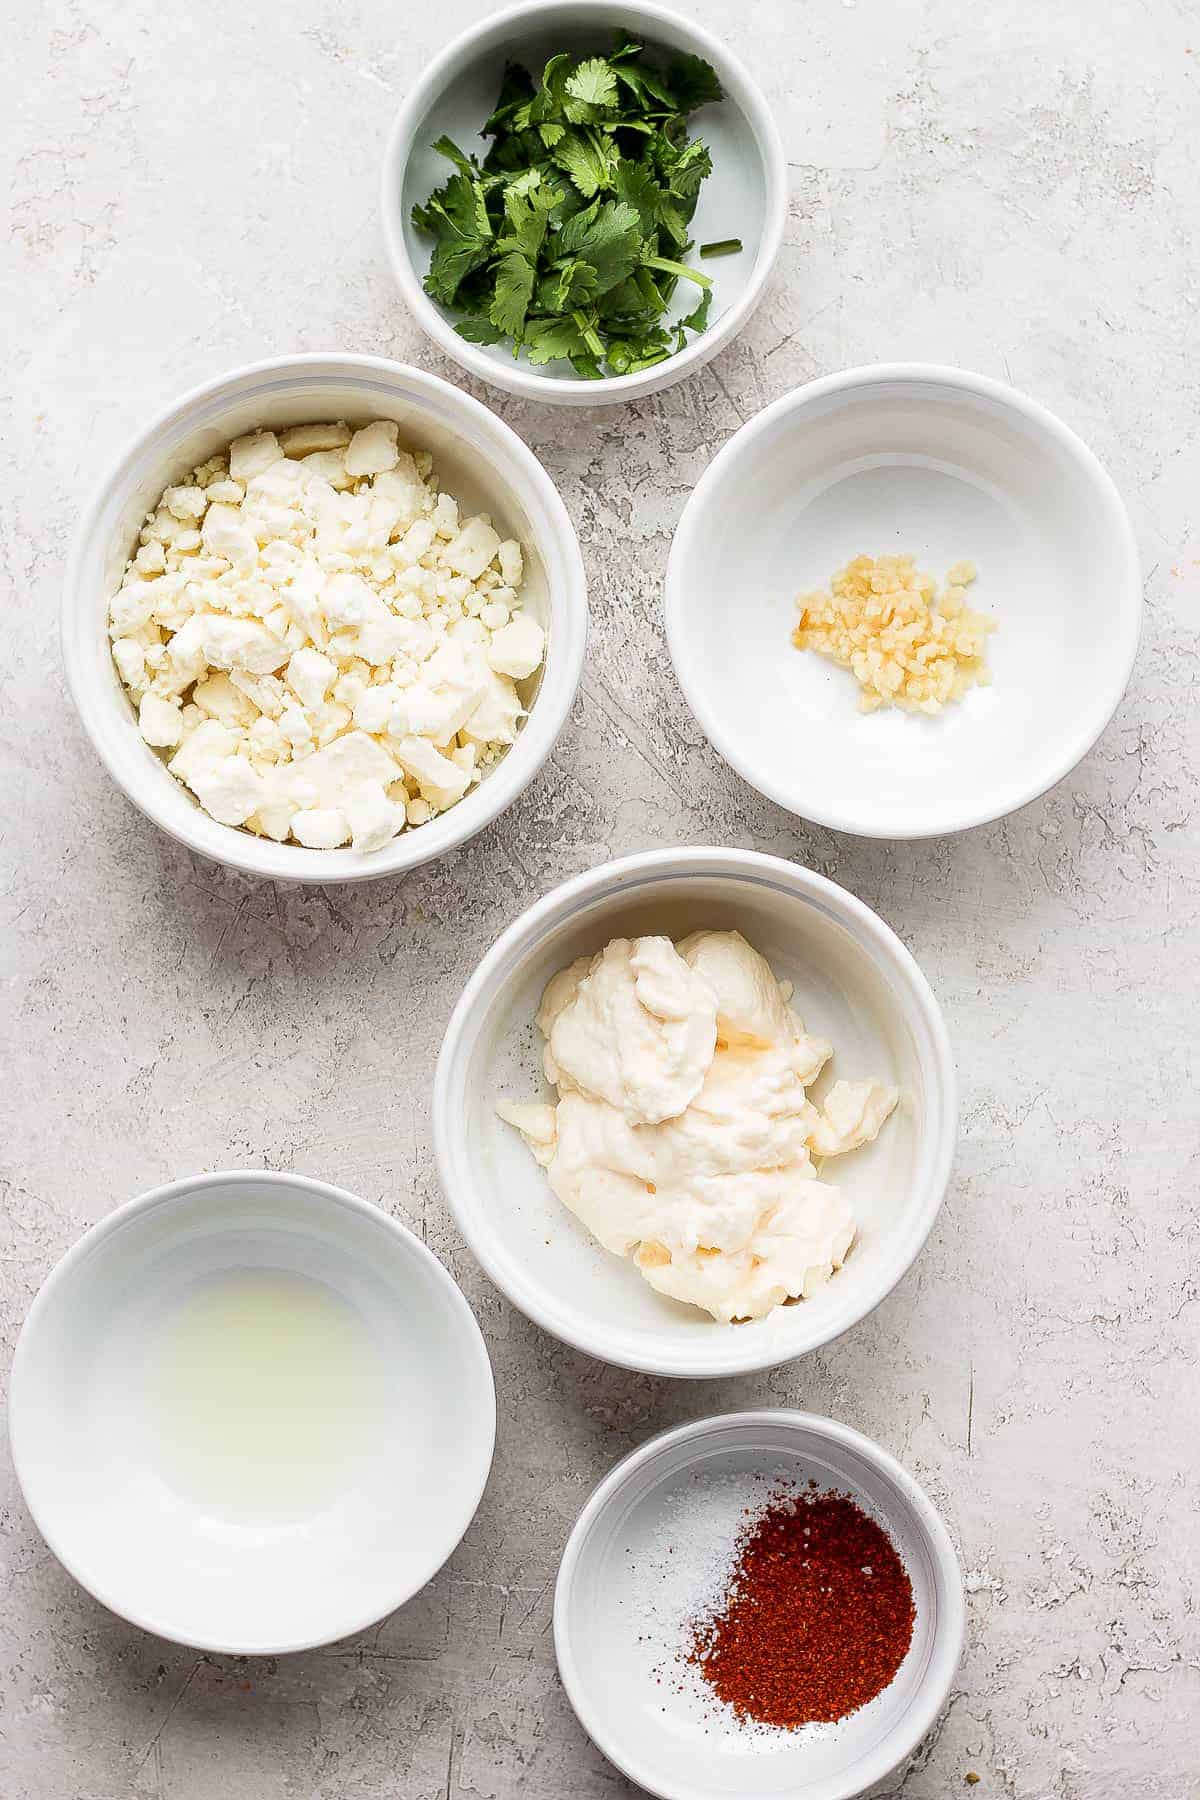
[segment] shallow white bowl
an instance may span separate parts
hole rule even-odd
[[[325,1183],[287,1174],[250,1171],[206,1175],[170,1184],[124,1205],[88,1232],[65,1256],[40,1289],[21,1331],[12,1372],[10,1430],[15,1469],[33,1518],[59,1560],[99,1601],[140,1627],[198,1648],[248,1654],[291,1651],[334,1640],[377,1621],[417,1592],[451,1554],[477,1509],[491,1464],[496,1402],[487,1350],[470,1308],[445,1269],[414,1235],[374,1206]],[[184,1310],[228,1275],[263,1271],[309,1287],[352,1336],[366,1380],[344,1399],[350,1426],[339,1466],[299,1470],[283,1501],[207,1478],[165,1417],[155,1385]]]
[[[80,521],[67,571],[62,610],[62,643],[69,689],[98,755],[126,794],[147,816],[190,849],[250,874],[302,882],[351,881],[404,872],[461,845],[506,809],[540,768],[562,729],[580,679],[587,629],[586,585],[578,543],[566,509],[542,466],[516,434],[479,402],[443,380],[408,366],[366,356],[325,353],[285,357],[239,368],[186,394],[141,431],[107,474]],[[106,614],[145,515],[166,487],[235,437],[258,426],[277,428],[312,420],[363,422],[379,417],[397,420],[404,444],[432,451],[437,475],[468,510],[485,510],[526,548],[525,604],[548,632],[545,668],[520,689],[530,712],[512,749],[459,804],[422,827],[404,831],[379,853],[313,849],[258,837],[210,818],[144,740],[109,653]]]
[[[765,289],[782,242],[787,202],[787,168],[781,138],[761,92],[731,50],[689,19],[653,4],[620,5],[604,0],[538,0],[500,10],[456,38],[429,64],[396,116],[384,160],[381,193],[383,229],[390,259],[403,299],[435,343],[474,375],[513,394],[557,404],[598,405],[658,392],[709,361],[740,331]],[[677,354],[643,372],[593,381],[577,377],[566,362],[537,368],[505,346],[469,345],[454,329],[454,315],[427,296],[423,287],[433,244],[412,225],[412,210],[454,171],[430,146],[446,133],[466,152],[482,158],[491,144],[478,131],[493,110],[506,62],[523,63],[536,78],[554,53],[606,51],[615,28],[626,27],[651,49],[699,55],[715,67],[726,97],[691,116],[690,134],[704,138],[712,152],[713,172],[703,185],[691,231],[696,244],[736,236],[743,240],[743,253],[696,264],[714,279],[710,326]],[[701,292],[694,284],[680,281],[669,315],[674,320],[693,310]]]
[[[492,1280],[528,1317],[567,1343],[611,1363],[662,1375],[708,1377],[767,1368],[825,1344],[865,1316],[892,1288],[920,1250],[942,1200],[955,1142],[955,1074],[938,1003],[910,955],[884,922],[840,887],[789,862],[743,850],[684,848],[629,857],[568,881],[530,908],[497,941],[468,984],[448,1025],[434,1081],[433,1124],[442,1187],[463,1235]],[[652,1291],[633,1264],[604,1251],[555,1197],[520,1136],[494,1113],[497,1098],[555,1098],[541,1074],[541,1039],[532,1021],[550,975],[616,936],[660,931],[676,938],[701,927],[737,928],[795,988],[794,1004],[809,1028],[835,1045],[831,1069],[813,1091],[818,1098],[835,1077],[879,1077],[901,1088],[901,1104],[874,1144],[843,1158],[831,1177],[853,1199],[860,1236],[845,1266],[813,1298],[751,1323],[728,1325]]]
[[[568,1541],[558,1576],[554,1617],[556,1651],[563,1683],[581,1724],[612,1763],[661,1800],[724,1800],[730,1796],[754,1796],[756,1800],[847,1800],[872,1788],[916,1749],[947,1701],[962,1650],[965,1611],[960,1567],[946,1528],[924,1491],[890,1454],[854,1430],[824,1418],[788,1410],[734,1414],[693,1423],[658,1436],[619,1463],[589,1499]],[[913,1588],[917,1615],[911,1647],[893,1682],[875,1701],[836,1725],[757,1733],[738,1727],[727,1709],[671,1679],[676,1607],[684,1620],[694,1603],[687,1564],[705,1538],[721,1545],[736,1533],[738,1508],[762,1493],[761,1480],[781,1477],[847,1493],[884,1527],[902,1557]]]
[[[1099,736],[1124,693],[1138,644],[1141,580],[1131,524],[1111,479],[1079,438],[1037,403],[981,375],[922,365],[882,365],[820,379],[778,400],[740,429],[713,460],[686,504],[672,545],[666,583],[666,626],[674,667],[691,709],[715,748],[747,781],[780,805],[813,822],[871,837],[914,838],[956,831],[1003,816],[1038,796],[1069,772]],[[994,680],[932,718],[889,709],[863,715],[853,674],[791,644],[799,592],[822,587],[853,555],[909,552],[941,582],[953,562],[970,558],[980,569],[969,602],[999,621],[987,653]]]

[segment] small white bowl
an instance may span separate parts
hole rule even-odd
[[[586,581],[576,536],[563,502],[538,460],[514,432],[479,402],[444,380],[407,366],[368,356],[319,352],[246,365],[190,391],[147,425],[122,453],[97,490],[78,527],[67,571],[62,610],[62,639],[68,686],[94,747],[116,782],[146,815],[189,849],[249,874],[300,882],[354,881],[401,873],[440,856],[473,836],[509,806],[541,767],[562,729],[579,684],[587,631]],[[334,419],[362,422],[379,417],[397,420],[403,443],[432,451],[440,480],[469,510],[485,510],[526,548],[525,605],[547,632],[546,664],[520,691],[530,712],[509,752],[461,802],[425,825],[404,831],[381,851],[319,850],[268,840],[213,820],[141,737],[134,710],[111,662],[106,613],[144,518],[166,487],[235,437],[252,429]]]
[[[593,1493],[570,1536],[560,1567],[553,1616],[560,1677],[580,1722],[607,1758],[629,1778],[662,1800],[729,1800],[733,1796],[785,1800],[848,1800],[871,1789],[914,1752],[947,1701],[962,1652],[965,1616],[961,1569],[946,1527],[923,1489],[891,1455],[858,1432],[828,1419],[792,1411],[762,1411],[707,1419],[663,1433],[622,1460]],[[913,1588],[916,1618],[911,1648],[888,1689],[837,1725],[754,1732],[738,1725],[726,1707],[680,1681],[673,1659],[687,1615],[702,1596],[705,1556],[730,1542],[742,1520],[738,1513],[780,1477],[847,1493],[884,1527],[901,1556]]]
[[[758,87],[731,50],[691,20],[653,4],[619,5],[606,0],[536,0],[500,10],[456,38],[431,62],[399,109],[385,154],[381,192],[382,221],[388,252],[403,299],[432,340],[470,373],[513,394],[550,403],[591,406],[644,396],[666,388],[709,361],[737,334],[762,296],[782,243],[787,204],[787,164],[778,128]],[[490,146],[479,130],[493,109],[506,62],[521,62],[536,78],[549,57],[561,51],[605,53],[618,26],[635,34],[649,49],[698,55],[715,67],[726,97],[694,114],[689,129],[712,149],[713,171],[703,184],[691,230],[695,243],[740,236],[744,252],[698,264],[713,279],[712,323],[680,352],[643,372],[591,381],[574,375],[567,363],[536,367],[504,345],[485,347],[468,344],[454,329],[454,315],[427,296],[422,286],[433,246],[412,224],[412,210],[448,179],[452,167],[430,147],[444,133],[464,151],[482,157]],[[681,280],[668,317],[685,317],[700,297],[695,285]]]
[[[663,1376],[708,1377],[765,1369],[823,1345],[862,1319],[895,1285],[923,1245],[944,1194],[955,1142],[955,1084],[949,1043],[938,1004],[910,954],[881,920],[842,888],[795,864],[749,851],[699,848],[654,852],[616,861],[567,882],[531,907],[497,940],[468,984],[450,1020],[438,1062],[433,1099],[434,1138],[442,1187],[464,1238],[492,1280],[524,1314],[565,1342],[610,1363]],[[853,1199],[859,1238],[844,1267],[809,1299],[754,1322],[728,1326],[652,1290],[632,1263],[604,1251],[558,1200],[518,1133],[495,1114],[497,1098],[555,1098],[544,1080],[534,1015],[550,975],[619,935],[665,933],[676,938],[701,927],[737,928],[795,988],[795,1006],[810,1029],[834,1043],[833,1071],[813,1091],[819,1097],[829,1079],[877,1077],[901,1088],[901,1103],[875,1142],[841,1160],[832,1179]]]
[[[10,1433],[16,1474],[35,1523],[65,1568],[105,1606],[146,1630],[197,1648],[241,1654],[282,1653],[332,1641],[376,1622],[416,1593],[449,1557],[477,1510],[489,1472],[495,1436],[495,1396],[487,1350],[469,1305],[443,1267],[414,1235],[376,1207],[319,1180],[259,1170],[205,1175],[172,1183],[124,1205],[89,1231],[47,1277],[21,1330],[12,1371]],[[241,1364],[223,1370],[219,1397],[193,1377],[237,1340],[229,1326],[241,1306],[284,1357],[290,1335],[295,1379],[265,1393]],[[264,1312],[264,1293],[285,1299]]]
[[[990,379],[949,368],[882,364],[815,381],[773,403],[732,436],[709,466],[685,506],[669,556],[665,602],[668,643],[678,679],[696,719],[720,754],[758,791],[798,815],[837,830],[898,840],[954,832],[1001,817],[1034,799],[1067,774],[1098,738],[1125,691],[1139,639],[1141,586],[1133,529],[1112,480],[1080,439],[1038,403]],[[994,680],[932,718],[890,708],[862,715],[854,675],[791,643],[798,593],[827,585],[852,556],[908,552],[940,582],[956,560],[972,559],[980,570],[968,601],[998,620],[987,653]]]

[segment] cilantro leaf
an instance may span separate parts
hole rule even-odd
[[[496,288],[489,312],[490,319],[500,330],[519,340],[523,333],[527,311],[533,290],[535,275],[533,263],[517,250],[504,255],[496,266]]]
[[[668,72],[669,87],[680,111],[686,113],[692,111],[705,104],[720,101],[723,97],[723,91],[715,71],[707,61],[694,55],[684,54],[673,60]]]
[[[478,172],[474,165],[464,152],[444,133],[430,146],[435,152],[454,163],[461,173],[472,179]]]
[[[521,185],[513,181],[505,195],[506,235],[497,242],[497,252],[517,251],[535,264],[548,228],[550,214],[555,203],[554,193],[543,191],[540,185]]]
[[[480,128],[480,136],[496,136],[507,127],[514,113],[532,100],[535,90],[532,78],[524,67],[510,63],[505,69],[500,92],[493,112]]]
[[[567,79],[565,85],[566,94],[590,107],[603,108],[615,106],[618,96],[617,79],[612,69],[606,61],[600,58],[593,58],[581,63]]]
[[[590,199],[602,188],[608,188],[612,186],[618,159],[611,145],[593,135],[585,136],[577,132],[567,133],[554,147],[552,153],[554,162],[565,171],[584,198]]]
[[[466,275],[488,258],[492,235],[485,204],[475,182],[461,174],[456,174],[430,199],[425,208],[414,208],[413,221],[418,229],[430,232],[437,239],[425,283],[426,291],[444,304],[453,305],[458,286]]]
[[[531,363],[538,367],[549,362],[589,354],[579,327],[571,316],[535,320],[530,322],[526,342],[527,352]]]
[[[456,333],[469,342],[481,345],[494,345],[504,340],[505,332],[488,318],[466,318],[455,325]]]
[[[597,290],[603,293],[631,274],[639,259],[642,246],[642,234],[638,213],[627,203],[613,200],[601,203],[590,220],[585,212],[568,221],[559,236],[562,248],[572,251],[589,264],[595,273]]]
[[[637,212],[644,232],[649,233],[656,223],[661,193],[652,171],[643,164],[628,158],[622,158],[617,161],[613,174],[612,185],[617,198],[627,203]]]
[[[712,288],[702,290],[701,299],[693,311],[679,322],[680,328],[686,328],[698,333],[707,329],[712,298]]]

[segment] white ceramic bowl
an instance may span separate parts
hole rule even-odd
[[[120,456],[82,516],[68,566],[62,610],[62,638],[68,685],[83,722],[107,770],[137,806],[173,837],[199,853],[252,875],[303,882],[345,882],[404,872],[459,846],[503,812],[539,770],[563,727],[580,679],[587,629],[586,584],[578,544],[567,511],[544,469],[517,435],[476,400],[443,380],[413,368],[372,357],[331,353],[292,356],[245,366],[189,392],[144,428]],[[530,712],[512,749],[459,804],[422,827],[403,832],[379,853],[313,849],[260,838],[212,819],[140,736],[134,710],[112,664],[106,632],[107,608],[145,515],[165,488],[241,432],[317,420],[365,421],[378,416],[397,420],[405,443],[432,451],[440,480],[470,510],[487,510],[526,550],[525,604],[548,632],[545,668],[520,689]]]
[[[759,89],[730,49],[691,20],[653,4],[620,5],[607,0],[536,0],[497,11],[452,41],[429,65],[399,109],[385,154],[381,193],[382,221],[389,256],[403,299],[436,345],[474,375],[513,394],[552,403],[594,406],[658,392],[711,360],[742,328],[763,293],[782,243],[787,201],[787,167],[779,131]],[[483,157],[490,144],[478,131],[493,109],[506,62],[523,63],[536,77],[552,54],[606,51],[616,27],[627,28],[651,49],[699,55],[715,67],[726,98],[693,114],[689,129],[711,147],[714,173],[704,182],[691,230],[696,243],[736,236],[743,240],[743,253],[698,264],[713,279],[712,324],[677,354],[643,372],[591,381],[576,376],[566,362],[536,367],[504,345],[484,347],[469,344],[454,330],[454,316],[423,291],[433,244],[412,226],[412,210],[454,171],[430,146],[446,133],[466,152]],[[675,320],[692,311],[700,295],[695,285],[681,280],[669,316]]]
[[[1128,516],[1109,476],[1079,438],[1039,404],[984,376],[935,367],[897,365],[864,368],[813,382],[769,406],[734,435],[714,458],[685,506],[671,549],[666,584],[666,631],[678,680],[700,725],[723,757],[760,792],[807,820],[867,836],[913,838],[952,832],[1000,817],[1034,799],[1069,772],[1097,739],[1124,693],[1138,644],[1142,585]],[[940,581],[954,562],[970,558],[980,569],[969,601],[999,621],[987,652],[994,679],[933,719],[890,709],[862,715],[854,675],[790,644],[799,592],[821,587],[854,555],[909,552]]]
[[[559,1571],[554,1616],[556,1650],[563,1684],[582,1725],[613,1765],[661,1800],[846,1800],[872,1789],[916,1749],[947,1701],[962,1650],[965,1611],[959,1562],[944,1524],[923,1490],[892,1456],[855,1430],[827,1419],[788,1410],[731,1414],[680,1427],[655,1438],[620,1462],[593,1493],[570,1536]],[[913,1588],[917,1615],[911,1648],[889,1687],[866,1707],[835,1725],[756,1733],[739,1727],[725,1707],[671,1678],[678,1629],[699,1600],[705,1556],[736,1534],[739,1509],[779,1476],[847,1493],[884,1527],[902,1557]]]
[[[449,1022],[436,1072],[433,1111],[435,1145],[443,1190],[465,1239],[493,1281],[528,1317],[567,1343],[611,1363],[662,1375],[708,1377],[767,1368],[825,1344],[865,1316],[892,1288],[920,1250],[943,1197],[955,1141],[955,1086],[950,1048],[938,1005],[913,959],[885,923],[841,888],[789,862],[739,849],[681,849],[631,856],[570,880],[531,907],[497,940],[468,984]],[[901,1088],[902,1101],[875,1143],[842,1159],[832,1177],[854,1201],[860,1236],[844,1267],[813,1298],[754,1322],[728,1326],[652,1290],[632,1263],[604,1251],[556,1198],[518,1133],[494,1113],[497,1098],[555,1098],[541,1072],[541,1040],[532,1021],[550,975],[616,936],[660,931],[676,938],[701,927],[737,928],[797,990],[794,1004],[810,1029],[836,1046],[831,1069],[812,1092],[819,1097],[832,1077],[879,1077]]]
[[[294,1175],[251,1171],[197,1176],[142,1195],[92,1228],[62,1259],[37,1295],[20,1334],[12,1373],[10,1429],[15,1471],[36,1524],[60,1561],[97,1599],[138,1626],[197,1648],[248,1654],[290,1651],[332,1641],[377,1621],[417,1592],[451,1554],[477,1509],[490,1468],[495,1432],[494,1388],[487,1351],[469,1305],[442,1266],[414,1235],[375,1207],[328,1184]],[[233,1328],[242,1307],[281,1357],[277,1386],[220,1361],[244,1338]]]

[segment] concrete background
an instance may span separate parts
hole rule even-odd
[[[342,345],[452,373],[395,299],[375,219],[376,164],[398,98],[433,50],[487,8],[462,0],[411,13],[370,0],[295,0],[288,6],[21,3],[10,26],[0,145],[9,200],[3,498],[4,1094],[0,1325],[5,1361],[34,1290],[77,1233],[121,1200],[166,1178],[219,1164],[264,1163],[340,1180],[415,1225],[462,1282],[485,1328],[500,1384],[500,1449],[482,1512],[457,1555],[421,1599],[360,1640],[280,1662],[199,1657],[128,1629],[72,1585],[35,1534],[9,1472],[0,1475],[0,1795],[9,1800],[612,1800],[631,1791],[582,1736],[556,1683],[549,1629],[552,1580],[565,1536],[590,1487],[618,1455],[668,1423],[743,1404],[796,1403],[849,1420],[903,1456],[945,1509],[970,1575],[970,1644],[948,1720],[897,1790],[907,1799],[1168,1800],[1200,1794],[1197,1467],[1196,799],[1195,618],[1200,596],[1200,373],[1197,361],[1200,16],[1177,0],[1015,0],[998,9],[934,0],[742,0],[735,30],[783,125],[793,180],[787,244],[768,299],[740,341],[691,382],[629,409],[565,414],[486,395],[545,461],[575,518],[592,582],[593,638],[581,699],[550,765],[509,817],[457,855],[400,883],[294,893],[234,877],[178,851],[117,794],[86,745],[62,690],[54,622],[63,554],[83,492],[138,421],[194,382],[264,353]],[[456,1240],[431,1171],[426,1096],[443,1024],[466,976],[501,927],[536,894],[602,859],[652,845],[700,841],[750,844],[818,867],[881,911],[921,959],[948,1013],[964,1087],[961,1148],[945,1209],[919,1265],[871,1319],[827,1353],[765,1377],[692,1387],[609,1371],[555,1345],[502,1303]],[[668,541],[686,495],[718,444],[767,401],[808,378],[855,362],[931,358],[1005,377],[1054,407],[1096,447],[1130,502],[1144,555],[1149,612],[1128,699],[1095,751],[1054,793],[1002,824],[945,842],[889,847],[811,830],[753,795],[705,747],[671,678],[657,607]],[[709,0],[693,10],[719,30],[729,15]]]

